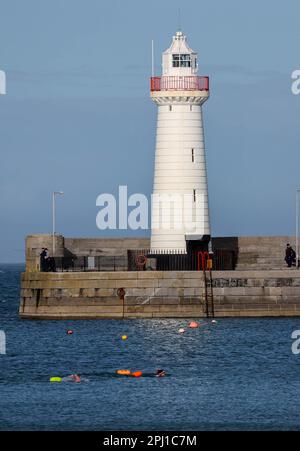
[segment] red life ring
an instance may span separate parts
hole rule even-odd
[[[139,254],[135,257],[135,261],[138,267],[143,267],[146,263],[147,261],[147,257],[143,254]]]
[[[120,299],[123,299],[125,295],[125,291],[124,288],[120,288],[117,290],[117,294]]]

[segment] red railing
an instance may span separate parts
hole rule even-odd
[[[198,251],[197,258],[197,269],[198,271],[203,270],[204,272],[207,268],[207,261],[209,258],[209,253],[206,251]]]
[[[182,91],[192,91],[196,90],[201,91],[209,91],[209,77],[201,76],[164,76],[162,77],[151,77],[150,82],[150,91],[165,91],[169,90]]]

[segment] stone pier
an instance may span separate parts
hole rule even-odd
[[[26,271],[22,274],[20,302],[20,318],[55,319],[63,319],[76,318],[80,319],[113,318],[173,318],[200,318],[205,316],[205,285],[204,276],[201,271],[158,271],[154,270],[140,271],[123,271],[49,272],[40,272],[40,260],[39,255],[41,248],[47,246],[51,252],[52,239],[51,235],[30,235],[26,241]],[[226,317],[300,316],[300,269],[286,269],[283,258],[286,241],[293,243],[290,237],[243,237],[239,238],[214,238],[219,247],[226,246],[237,247],[238,255],[236,271],[212,271],[215,317]],[[68,238],[55,236],[56,256],[116,256],[126,261],[127,249],[146,249],[149,245],[149,238],[92,239]],[[125,288],[124,310],[118,295],[118,288]]]
[[[205,317],[204,281],[202,272],[192,271],[165,272],[161,271],[117,272],[53,273],[27,272],[22,275],[20,310],[20,318],[57,319],[76,318],[80,319],[97,318],[123,318],[123,305],[117,294],[118,288],[125,288],[125,300],[124,317],[128,318]],[[300,272],[294,270],[286,271],[272,271],[231,271],[213,272],[215,317],[225,317],[300,316]]]

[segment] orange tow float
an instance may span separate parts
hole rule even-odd
[[[121,370],[117,370],[116,373],[119,375],[123,375],[127,376],[131,375],[131,374],[130,370],[129,370],[119,369]]]
[[[141,377],[142,375],[142,371],[136,371],[132,372],[129,370],[128,370],[121,369],[116,371],[116,374],[124,376]]]

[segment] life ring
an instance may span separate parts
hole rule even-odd
[[[117,370],[116,373],[119,375],[123,375],[127,376],[131,375],[131,374],[130,370],[129,370],[119,369],[121,370]]]
[[[117,294],[120,299],[123,299],[125,295],[125,291],[124,288],[120,288],[117,290]]]
[[[147,257],[143,254],[138,254],[135,258],[136,265],[139,267],[143,267],[146,263],[147,261]]]

